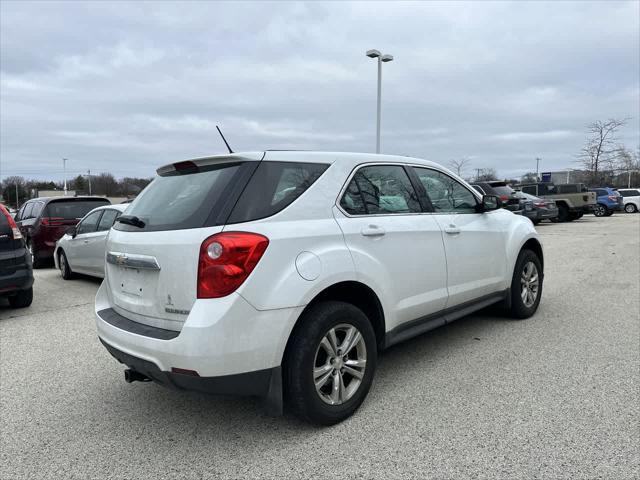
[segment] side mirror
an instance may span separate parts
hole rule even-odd
[[[66,230],[66,234],[70,235],[73,238],[75,238],[77,234],[77,231],[76,226],[72,226]]]
[[[484,195],[482,199],[482,210],[483,212],[495,210],[502,208],[502,203],[501,199],[497,196],[493,195]]]

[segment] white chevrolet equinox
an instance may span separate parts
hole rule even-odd
[[[105,279],[97,293],[95,309],[98,334],[107,351],[126,366],[126,381],[153,381],[173,388],[264,397],[272,412],[281,413],[284,405],[303,418],[317,424],[330,425],[349,417],[362,403],[372,385],[378,353],[385,348],[499,301],[513,319],[533,316],[541,300],[543,277],[543,250],[531,221],[501,208],[498,197],[478,194],[468,183],[435,163],[408,157],[344,153],[271,151],[255,153],[240,153],[183,161],[159,168],[157,178],[139,195],[112,228],[107,239]]]

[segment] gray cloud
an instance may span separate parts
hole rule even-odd
[[[495,167],[502,175],[516,175],[532,169],[539,155],[544,169],[575,166],[575,156],[583,143],[585,123],[610,117],[632,117],[619,139],[633,149],[639,144],[640,64],[639,4],[635,2],[399,3],[225,3],[21,2],[0,2],[0,173],[61,179],[61,157],[69,158],[69,171],[111,171],[116,175],[150,175],[162,163],[224,151],[213,126],[220,124],[235,149],[293,148],[371,152],[375,144],[375,63],[363,55],[369,47],[394,54],[397,60],[383,67],[383,151],[427,158],[444,163],[453,158],[471,157],[471,168]]]

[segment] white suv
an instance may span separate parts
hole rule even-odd
[[[500,301],[515,319],[534,315],[542,295],[543,253],[537,234],[530,220],[499,208],[499,198],[479,195],[469,184],[435,163],[413,158],[365,154],[271,151],[217,156],[175,163],[158,169],[158,175],[114,225],[107,240],[105,279],[96,296],[97,333],[110,354],[127,366],[126,381],[154,381],[171,387],[219,393],[264,396],[272,412],[282,412],[283,402],[302,417],[316,424],[333,424],[351,415],[364,400],[372,384],[379,350],[449,322]]]

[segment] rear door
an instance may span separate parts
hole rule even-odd
[[[122,213],[118,210],[110,208],[103,210],[96,231],[93,235],[89,244],[87,255],[87,268],[91,270],[95,275],[104,276],[105,253],[107,236],[116,219]]]
[[[87,274],[96,273],[92,267],[92,250],[97,240],[97,227],[104,210],[98,210],[91,213],[79,222],[76,228],[76,235],[67,242],[67,258],[72,268]]]
[[[506,254],[505,235],[510,213],[499,210],[478,214],[476,207],[478,201],[475,195],[464,185],[443,172],[429,168],[413,167],[431,202],[434,212],[433,217],[442,229],[447,262],[447,282],[449,297],[447,307],[451,307],[492,294],[503,289],[506,276]]]
[[[396,164],[388,165],[376,165],[361,166],[350,180],[339,202],[340,210],[335,215],[352,255],[357,273],[366,283],[376,287],[378,294],[382,296],[394,317],[387,319],[387,328],[391,329],[401,324],[443,310],[447,300],[446,275],[446,263],[441,230],[434,217],[429,214],[424,214],[416,192],[411,182],[405,166]]]

